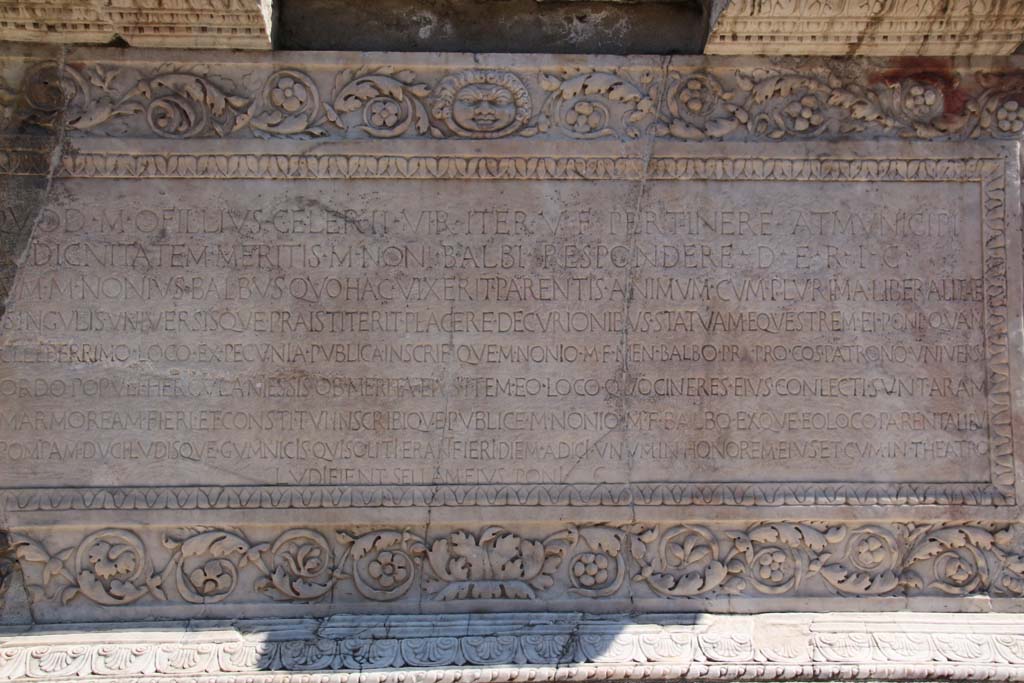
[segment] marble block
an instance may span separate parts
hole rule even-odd
[[[0,500],[9,613],[0,651],[12,678],[147,676],[251,677],[257,672],[324,671],[348,681],[354,668],[382,669],[397,681],[408,668],[470,667],[461,676],[560,679],[567,661],[600,678],[760,677],[1020,677],[1024,572],[1020,468],[1022,62],[1003,58],[915,68],[883,60],[784,60],[389,54],[202,54],[185,64],[177,52],[76,50],[58,62],[44,51],[3,53],[4,107],[0,352]],[[197,628],[194,651],[165,643]],[[258,634],[241,644],[222,629]]]
[[[0,40],[64,44],[104,44],[119,40],[134,47],[233,49],[270,49],[274,9],[271,0],[160,0],[156,2],[139,2],[131,0],[1,0],[0,5]]]
[[[817,2],[813,0],[795,0],[791,2],[774,2],[759,0],[714,0],[711,4],[711,27],[705,49],[706,54],[735,55],[802,55],[938,57],[953,56],[1009,55],[1016,51],[1024,38],[1024,5],[1018,0],[992,3],[981,0],[956,0],[938,3],[927,0],[880,0],[876,2]]]

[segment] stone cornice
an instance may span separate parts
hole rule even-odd
[[[272,6],[270,0],[163,0],[158,3],[145,3],[132,0],[115,0],[108,2],[93,0],[76,0],[60,2],[41,0],[3,0],[0,4],[0,40],[67,44],[82,43],[108,43],[118,38],[135,47],[270,49],[270,41]]]
[[[874,1],[840,0],[821,2],[813,0],[733,0],[717,16],[705,49],[707,54],[812,55],[919,55],[938,56],[1011,54],[1024,38],[1024,6],[1017,0],[956,0],[942,4],[925,0],[878,0]]]

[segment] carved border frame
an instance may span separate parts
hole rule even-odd
[[[70,179],[280,179],[303,180],[366,179],[517,180],[734,180],[855,182],[870,181],[937,181],[978,183],[981,195],[988,361],[991,481],[987,483],[900,483],[838,484],[817,482],[576,484],[395,486],[157,486],[0,489],[6,508],[21,511],[156,509],[353,508],[427,506],[608,506],[951,505],[1004,506],[1016,504],[1008,340],[1009,325],[1007,160],[1000,156],[872,158],[845,156],[742,158],[738,157],[656,154],[648,159],[638,156],[545,156],[522,154],[420,155],[328,153],[306,154],[203,153],[181,152],[124,153],[86,148],[68,150],[56,164],[55,177]],[[12,146],[0,156],[0,173],[37,175],[45,160],[32,144]]]
[[[313,680],[328,683],[464,682],[468,683],[601,680],[1024,680],[1024,639],[1021,618],[975,615],[920,614],[910,618],[861,614],[840,616],[766,615],[759,617],[650,617],[640,620],[562,615],[481,615],[456,617],[338,617],[330,619],[286,619],[230,624],[222,622],[169,622],[161,634],[151,624],[93,625],[92,633],[83,633],[80,627],[59,627],[0,639],[0,675],[7,680],[165,681],[283,683]]]

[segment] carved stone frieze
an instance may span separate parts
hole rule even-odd
[[[0,675],[6,680],[163,680],[184,676],[196,681],[269,681],[314,680],[344,683],[404,681],[412,674],[419,681],[681,680],[828,680],[866,677],[875,680],[1019,680],[1024,673],[1024,637],[1019,616],[924,614],[880,617],[871,614],[722,616],[653,614],[641,619],[579,615],[499,614],[492,615],[359,617],[221,622],[166,622],[156,629],[150,624],[97,625],[85,633],[68,626],[0,637]]]
[[[236,64],[197,66],[96,61],[91,63],[43,61],[32,66],[0,96],[0,120],[8,126],[65,127],[71,135],[169,138],[374,139],[496,139],[500,138],[629,139],[651,136],[692,141],[848,139],[890,137],[901,139],[1020,139],[1024,134],[1024,72],[1016,61],[988,67],[928,61],[909,65],[874,61],[839,62],[705,63],[647,58],[612,67],[498,68],[402,68],[368,61],[346,67],[285,68],[257,65],[241,70]]]
[[[0,320],[0,521],[10,536],[0,577],[13,576],[7,602],[30,615],[32,626],[0,628],[0,679],[366,681],[983,679],[1024,680],[1024,540],[1019,420],[1020,318],[1020,143],[1024,136],[1024,63],[1019,58],[939,62],[428,55],[220,54],[184,61],[168,52],[69,50],[60,61],[8,51],[0,59],[0,181],[41,186],[38,202],[0,210],[0,234],[21,234]]]
[[[55,2],[44,0],[4,0],[0,5],[0,40],[70,44],[77,43],[108,43],[120,37],[131,46],[146,47],[252,49],[270,49],[272,5],[270,0],[163,0],[156,2],[77,0]]]
[[[818,596],[934,597],[957,596],[1024,597],[1024,531],[1016,525],[984,523],[768,523],[747,524],[669,524],[585,525],[521,532],[497,526],[439,531],[394,528],[354,530],[323,527],[244,531],[228,527],[153,531],[111,527],[81,535],[18,533],[11,540],[34,602],[39,606],[50,603],[67,617],[96,604],[114,609],[129,604],[204,610],[218,604],[263,604],[268,615],[281,603],[344,604],[353,600],[415,606],[456,602],[463,604],[518,601],[526,611],[569,598],[622,602],[645,598],[666,608],[679,598],[723,599],[768,597],[803,598]]]
[[[838,0],[830,2],[807,0],[728,0],[720,3],[705,49],[706,54],[735,55],[927,55],[942,56],[965,55],[1004,55],[1013,53],[1024,38],[1024,6],[1019,1],[957,0],[941,3],[928,0]]]

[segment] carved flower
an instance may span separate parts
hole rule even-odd
[[[933,85],[917,82],[912,82],[905,85],[900,103],[902,109],[911,120],[927,122],[943,113],[944,105],[944,96],[941,90]]]
[[[685,81],[684,85],[679,91],[678,98],[682,108],[693,115],[702,115],[714,106],[717,95],[713,92],[704,79],[695,77],[691,77]]]
[[[587,134],[603,128],[606,116],[602,106],[587,100],[577,100],[564,116],[565,123],[575,132],[581,134]]]
[[[824,122],[824,117],[822,113],[822,104],[818,98],[811,93],[789,103],[783,110],[787,125],[792,130],[798,132],[807,132],[819,128]]]
[[[104,541],[97,541],[87,550],[87,559],[97,577],[108,581],[119,577],[124,578],[131,575],[136,570],[138,558],[130,547],[123,545],[114,546]]]
[[[279,79],[271,90],[270,100],[273,105],[282,109],[290,114],[298,112],[306,106],[309,96],[306,87],[289,76],[284,76]]]
[[[751,581],[755,588],[763,592],[774,594],[781,594],[791,589],[799,582],[803,565],[799,562],[792,549],[783,545],[765,545],[755,552],[750,563]]]
[[[1007,99],[1001,103],[996,112],[996,126],[1002,133],[1017,133],[1024,130],[1024,110],[1022,110],[1021,103],[1018,99]]]
[[[410,558],[403,552],[381,551],[369,564],[367,570],[369,576],[377,582],[382,588],[388,589],[402,583],[408,578],[411,566]]]
[[[575,558],[571,569],[574,579],[582,586],[588,588],[602,585],[608,582],[610,574],[611,559],[606,553],[582,553]]]
[[[862,566],[867,567],[875,566],[881,563],[885,556],[882,540],[874,536],[870,536],[860,541],[855,550],[856,561]]]
[[[203,596],[217,596],[227,594],[232,588],[234,575],[233,568],[227,559],[212,559],[190,572],[189,579],[196,591]]]
[[[397,124],[401,116],[402,111],[399,103],[390,98],[378,98],[370,102],[367,106],[367,120],[369,124],[377,128],[391,128]]]
[[[787,556],[785,552],[778,548],[770,548],[761,552],[755,559],[755,566],[757,570],[759,578],[765,581],[775,583],[781,582],[785,578],[787,567]]]
[[[940,588],[948,592],[961,594],[971,592],[983,582],[978,559],[969,547],[951,549],[936,557],[934,564],[934,573]]]

